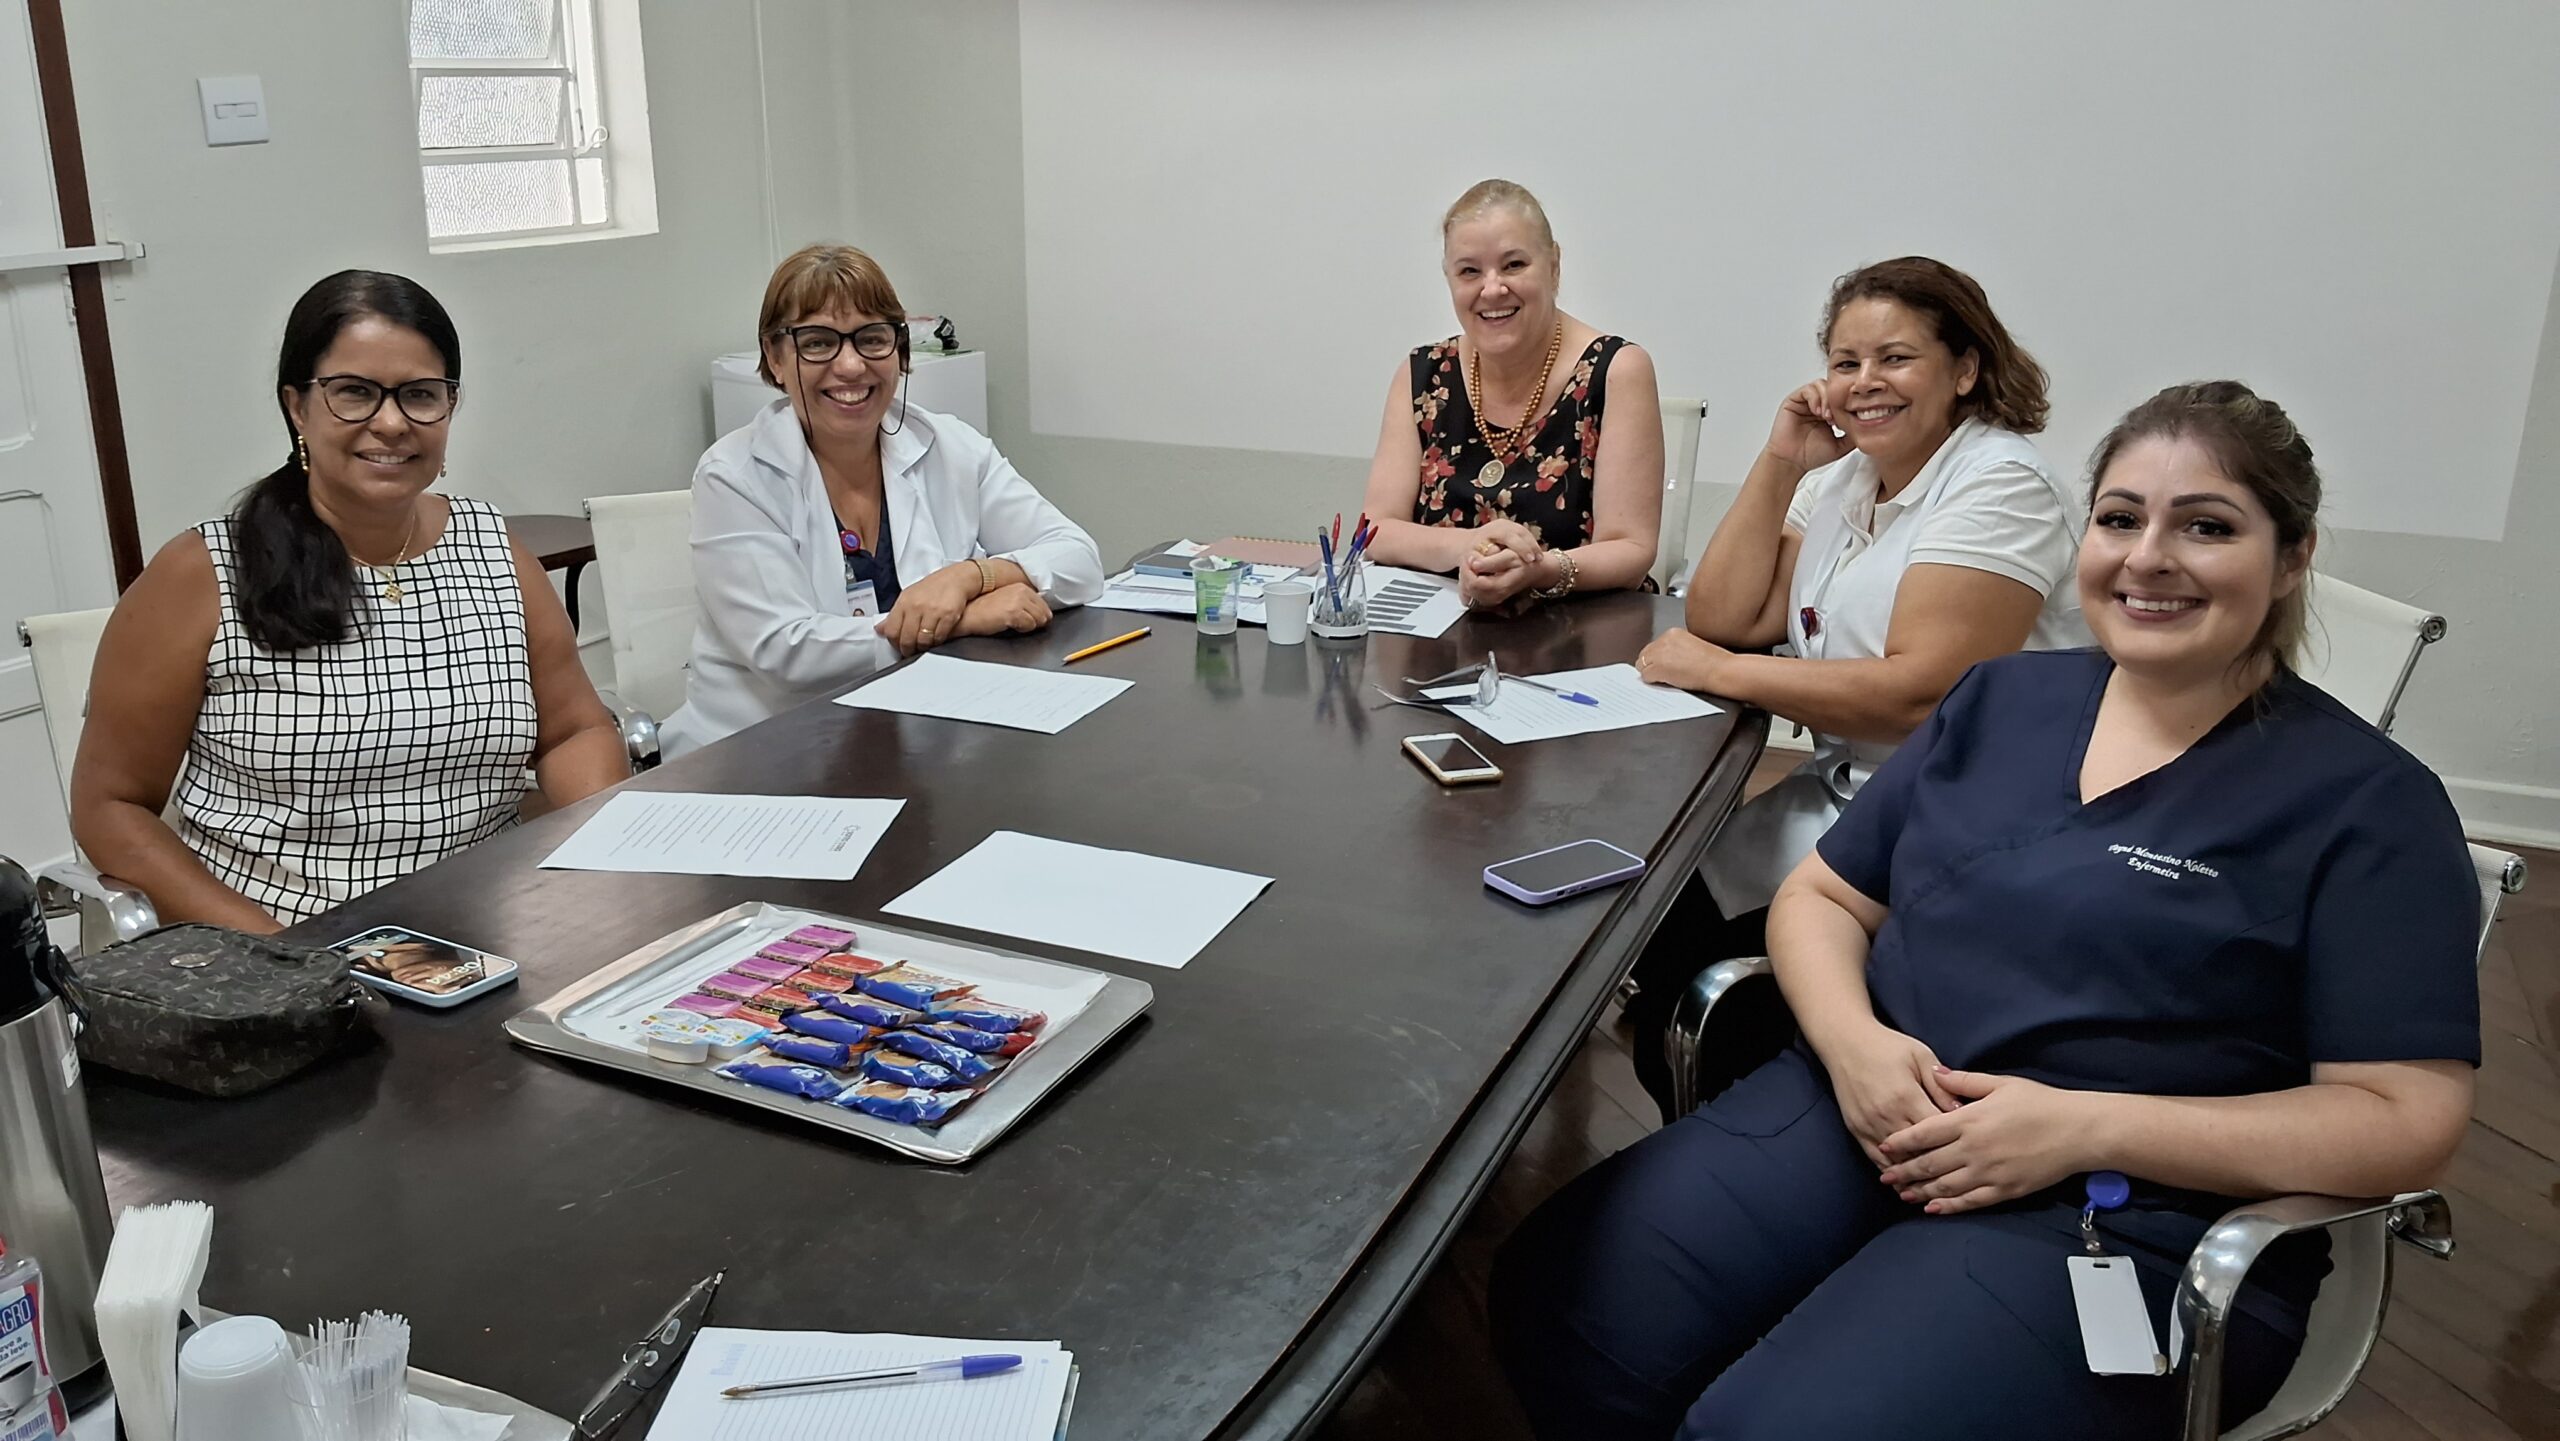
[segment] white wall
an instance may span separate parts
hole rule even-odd
[[[1366,465],[1337,457],[1067,438],[1033,432],[1030,421],[1019,13],[1011,0],[923,8],[886,0],[854,0],[847,6],[846,53],[867,79],[854,98],[855,189],[847,238],[878,253],[913,308],[953,313],[971,342],[991,349],[991,420],[998,440],[1034,480],[1095,533],[1109,556],[1179,533],[1289,526],[1356,493]],[[2560,844],[2560,671],[2548,638],[2560,607],[2560,322],[2553,306],[2531,376],[2522,445],[2499,541],[2454,540],[2337,530],[2324,542],[2323,565],[2347,580],[2445,612],[2453,632],[2424,662],[2398,736],[2444,775],[2476,831],[2518,840]],[[1773,400],[1721,396],[1710,429],[1753,435],[1764,429]],[[1357,376],[1383,375],[1393,357],[1345,357]],[[1710,492],[1699,497],[1699,537],[1727,497]],[[1127,357],[1095,354],[1095,368],[1127,377]],[[1439,281],[1426,267],[1412,277],[1415,288],[1436,298]],[[1084,222],[1110,226],[1111,212],[1097,201]],[[1125,243],[1142,251],[1154,237],[1124,229]],[[1402,166],[1402,151],[1386,146],[1378,164]],[[2420,473],[2401,482],[2423,488],[2437,481]],[[1208,353],[1191,362],[1214,369],[1221,357]]]
[[[350,266],[396,271],[425,283],[454,315],[464,345],[466,401],[454,424],[449,487],[517,511],[574,512],[583,495],[681,487],[709,436],[705,367],[712,353],[747,348],[769,261],[752,0],[642,0],[642,19],[660,226],[658,234],[457,255],[427,254],[400,6],[392,0],[69,0],[65,9],[90,182],[103,233],[147,243],[148,258],[110,278],[110,322],[145,549],[210,515],[286,453],[271,387],[276,346],[291,302],[321,275]],[[791,230],[829,229],[843,212],[847,172],[836,8],[825,0],[765,0],[768,67],[776,95],[776,167],[791,180],[774,209]],[[274,137],[265,145],[210,149],[203,144],[194,77],[240,73],[262,76]]]

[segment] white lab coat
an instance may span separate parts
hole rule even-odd
[[[850,614],[838,526],[814,457],[787,398],[780,398],[706,450],[694,474],[691,546],[700,607],[684,706],[661,727],[662,747],[672,758],[894,664],[898,652],[877,630],[878,618]],[[895,566],[902,589],[955,562],[979,556],[1014,560],[1053,606],[1081,605],[1100,596],[1104,573],[1096,543],[1029,484],[983,434],[956,418],[909,406],[903,429],[882,435],[881,452]]]
[[[1878,504],[1874,463],[1857,451],[1804,477],[1787,520],[1803,536],[1790,587],[1787,628],[1794,655],[1816,659],[1882,658],[1901,579],[1913,563],[1954,564],[2006,576],[2037,590],[2046,599],[2024,648],[2036,651],[2090,644],[2078,603],[2075,571],[2081,512],[2029,439],[1971,418],[1960,424],[1895,501]],[[1816,734],[1813,758],[1729,817],[1700,869],[1721,911],[1730,918],[1768,905],[1777,888],[1896,745]],[[1818,629],[1807,628],[1807,611],[1818,616]]]

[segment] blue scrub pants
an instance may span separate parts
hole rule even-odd
[[[1819,1063],[1792,1047],[1695,1112],[1593,1168],[1541,1206],[1505,1245],[1491,1277],[1492,1331],[1499,1359],[1539,1436],[1550,1441],[1890,1438],[1894,1441],[2177,1437],[2184,1411],[2183,1369],[2166,1377],[2097,1377],[2086,1366],[2065,1263],[2078,1249],[2077,1208],[2069,1199],[2030,1199],[1991,1211],[1932,1218],[1895,1198],[1847,1132]],[[2303,1332],[2299,1308],[2263,1302],[2230,1325],[2224,1417],[2230,1425],[2262,1408],[2291,1366]],[[2162,1339],[2172,1287],[2204,1219],[2155,1211],[2105,1229],[2109,1250],[2133,1259]]]

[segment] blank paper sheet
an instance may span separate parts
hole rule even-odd
[[[649,1432],[652,1441],[923,1441],[1049,1441],[1057,1433],[1073,1359],[1054,1342],[968,1340],[877,1334],[765,1331],[710,1327],[698,1333]],[[845,1387],[805,1393],[726,1398],[719,1393],[736,1384],[859,1371],[986,1353],[1019,1354],[1024,1364],[1016,1371],[975,1379]]]
[[[835,703],[847,707],[939,717],[1056,734],[1129,688],[1131,680],[969,660],[928,653],[909,665],[835,699]]]
[[[1139,853],[1081,845],[1001,830],[885,907],[887,912],[1175,968],[1183,967],[1271,883],[1271,878]]]

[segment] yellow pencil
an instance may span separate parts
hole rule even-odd
[[[1151,633],[1151,627],[1140,628],[1081,649],[1066,656],[1063,663],[1072,663],[1146,636]]]

